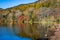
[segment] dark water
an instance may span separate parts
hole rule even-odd
[[[33,40],[30,38],[26,38],[19,36],[21,37],[16,36],[15,34],[11,29],[11,28],[4,26],[0,26],[0,40]]]

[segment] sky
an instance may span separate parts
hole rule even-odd
[[[13,7],[18,5],[23,4],[31,3],[36,1],[38,0],[0,0],[0,8],[6,9],[7,8]]]

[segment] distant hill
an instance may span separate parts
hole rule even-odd
[[[57,1],[57,0],[56,1],[52,0],[48,0],[42,1],[43,0],[38,0],[38,1],[31,3],[27,4],[23,4],[13,7],[5,9],[3,10],[18,10],[18,9],[22,11],[26,10],[25,9],[33,7],[33,8],[37,9],[41,7],[52,7],[50,8],[54,7]]]

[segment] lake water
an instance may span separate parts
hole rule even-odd
[[[33,40],[30,38],[25,38],[20,36],[20,37],[17,36],[13,33],[15,32],[12,32],[10,28],[5,26],[0,26],[0,40]]]

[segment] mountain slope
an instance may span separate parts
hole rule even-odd
[[[46,32],[46,29],[44,29],[44,33],[41,33],[43,31],[41,27],[46,27],[47,26],[47,27],[53,27],[53,28],[56,28],[53,26],[59,23],[59,21],[58,22],[56,21],[57,19],[60,20],[59,18],[60,18],[59,14],[60,15],[59,11],[60,12],[59,10],[60,10],[60,6],[59,5],[57,5],[57,3],[60,4],[60,3],[57,2],[57,0],[55,1],[55,0],[46,0],[46,1],[39,0],[33,3],[29,3],[29,4],[22,4],[17,6],[19,6],[11,7],[11,8],[3,9],[2,10],[0,9],[0,15],[1,17],[0,17],[0,25],[8,26],[9,27],[10,26],[10,27],[13,30],[13,29],[16,29],[14,31],[17,34],[18,33],[18,35],[25,36],[25,37],[32,37],[32,38],[35,38],[35,39],[40,37],[43,37],[44,36],[45,37],[45,32]],[[36,23],[34,24],[34,23]],[[17,30],[17,29],[19,29]],[[42,36],[42,35],[44,35]],[[55,24],[56,23],[56,24]],[[33,25],[32,25],[33,24]],[[53,24],[54,24],[54,25]],[[41,28],[41,29],[40,28]],[[51,29],[51,28],[50,28]],[[52,29],[53,30],[53,29]]]

